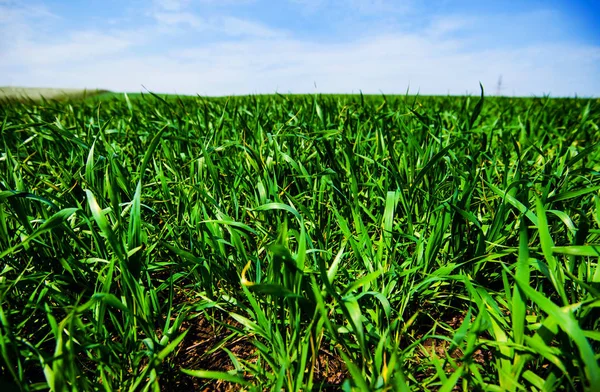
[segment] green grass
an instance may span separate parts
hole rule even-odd
[[[600,156],[600,100],[533,98],[334,96],[253,96],[232,98],[164,97],[145,94],[76,101],[6,102],[0,106],[0,384],[18,390],[152,390],[218,388],[301,391],[327,389],[397,391],[423,390],[438,391],[595,391],[600,383]]]

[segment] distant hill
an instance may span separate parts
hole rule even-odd
[[[93,90],[77,89],[45,88],[13,87],[0,87],[0,100],[39,100],[42,98],[56,100],[91,97],[109,92],[108,90],[101,90],[97,89]]]

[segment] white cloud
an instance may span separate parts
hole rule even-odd
[[[494,92],[498,75],[502,74],[506,94],[526,95],[550,93],[554,95],[595,95],[600,89],[600,79],[597,72],[600,59],[600,49],[596,47],[574,47],[567,45],[552,45],[511,50],[490,50],[482,52],[455,52],[455,44],[413,35],[388,35],[373,39],[338,45],[316,44],[289,39],[267,40],[262,39],[235,43],[216,43],[203,47],[181,51],[173,50],[165,56],[142,56],[126,55],[88,63],[80,66],[70,66],[66,63],[34,67],[16,77],[18,84],[47,86],[49,80],[61,87],[100,87],[123,91],[140,91],[143,85],[156,92],[214,95],[281,92],[308,93],[315,91],[314,82],[319,92],[358,93],[359,89],[366,93],[403,93],[410,84],[411,92],[424,94],[443,93],[462,94],[466,92],[477,93],[480,80],[489,92]],[[556,53],[561,53],[560,60],[556,60]]]

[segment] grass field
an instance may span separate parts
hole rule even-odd
[[[0,375],[3,390],[209,390],[548,391],[598,391],[600,387],[600,100],[533,98],[334,96],[257,96],[211,99],[196,97],[166,99],[146,94],[131,98],[121,95],[97,99],[0,104]]]

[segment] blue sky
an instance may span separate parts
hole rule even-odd
[[[506,1],[444,0],[283,0],[277,1],[255,0],[100,0],[77,1],[55,0],[0,0],[0,85],[71,88],[99,88],[134,92],[148,90],[164,93],[215,95],[267,93],[393,93],[450,94],[477,93],[480,80],[489,94],[528,96],[548,94],[552,96],[600,96],[600,2],[589,0]]]

